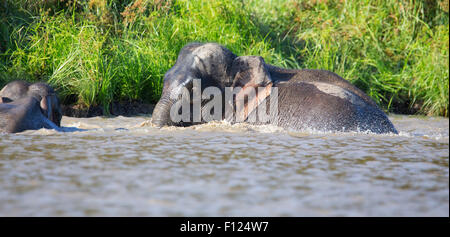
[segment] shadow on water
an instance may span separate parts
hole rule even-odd
[[[86,132],[99,130],[94,128],[90,129],[87,129],[75,127],[60,127],[59,131],[58,132],[68,133],[79,132]],[[129,129],[120,127],[118,128],[114,128],[114,131],[129,131]]]
[[[90,129],[85,129],[74,127],[60,127],[59,133],[60,132],[68,133],[77,132],[84,132],[92,130]]]

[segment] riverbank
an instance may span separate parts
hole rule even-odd
[[[449,47],[448,0],[438,1],[359,1],[355,0],[341,1],[324,0],[299,2],[291,0],[261,1],[253,0],[171,1],[147,0],[4,0],[0,6],[0,87],[15,79],[46,82],[56,88],[68,114],[83,116],[98,114],[128,113],[126,106],[121,107],[117,101],[138,101],[143,104],[155,104],[160,97],[164,73],[174,64],[180,49],[189,42],[217,42],[224,45],[238,55],[261,55],[267,63],[286,68],[296,68],[323,69],[335,72],[367,93],[385,112],[448,116],[449,100]]]
[[[103,107],[98,105],[96,106],[87,107],[79,104],[71,105],[61,105],[63,115],[71,117],[85,118],[99,116],[133,116],[145,114],[152,114],[155,104],[150,104],[139,101],[124,101],[120,102],[112,102],[109,106],[109,112],[106,112]],[[420,109],[419,105],[414,106],[410,108],[406,106],[403,106],[394,106],[391,112],[395,114],[412,115],[417,114]]]
[[[80,118],[84,117],[107,116],[132,116],[146,114],[151,114],[156,104],[149,104],[138,101],[124,101],[120,102],[114,102],[109,105],[109,112],[105,112],[103,106],[94,106],[88,107],[77,104],[75,105],[61,105],[62,113],[65,116],[74,117],[78,117]]]

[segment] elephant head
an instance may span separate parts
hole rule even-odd
[[[54,129],[60,132],[60,128],[51,121],[42,113],[41,102],[35,98],[31,96],[27,96],[7,103],[0,103],[0,132],[14,133],[29,130],[42,129],[40,128]]]
[[[211,86],[218,88],[223,91],[226,87],[231,85],[233,81],[232,70],[231,66],[233,61],[236,57],[231,51],[220,45],[213,43],[208,43],[204,44],[198,43],[190,43],[181,50],[174,66],[165,74],[162,95],[154,110],[152,118],[152,122],[158,126],[169,125],[184,125],[180,122],[174,122],[170,117],[170,111],[177,99],[181,91],[185,88],[189,91],[191,95],[194,93],[194,79],[201,79],[201,90]],[[192,105],[192,98],[189,103]]]
[[[60,104],[59,100],[56,93],[53,88],[48,85],[44,83],[35,83],[31,84],[27,82],[23,81],[14,81],[7,84],[0,92],[0,103],[7,103],[20,100],[27,97],[31,97],[39,101],[40,109],[43,115],[58,126],[60,126],[62,115]]]
[[[195,99],[196,88],[193,82],[196,79],[201,81],[201,90],[196,93],[202,94],[205,88],[213,87],[220,91],[222,105],[221,108],[223,116],[219,119],[224,119],[232,121],[231,117],[242,118],[244,121],[248,116],[268,95],[272,86],[272,80],[263,58],[258,56],[242,56],[238,57],[221,45],[214,43],[194,43],[186,46],[180,51],[179,56],[174,66],[165,74],[163,90],[161,98],[155,107],[152,122],[158,126],[194,124],[196,122],[205,122],[200,117],[196,120],[192,117],[195,109],[193,103]],[[189,93],[189,100],[186,104],[191,105],[190,123],[174,122],[171,118],[171,108],[178,99],[185,87]],[[263,93],[258,92],[244,104],[244,96],[248,96],[248,89],[256,89],[263,88]],[[199,109],[203,115],[207,109],[212,109],[205,105],[211,100],[202,96]],[[236,95],[236,104],[232,98],[226,98],[225,88],[232,88],[233,92],[232,96]],[[230,104],[230,108],[234,108],[232,112],[226,110],[226,104]],[[240,88],[237,92],[233,88]],[[237,99],[242,97],[242,101]]]

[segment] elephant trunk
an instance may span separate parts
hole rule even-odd
[[[170,116],[170,110],[172,106],[175,102],[168,97],[170,96],[165,96],[163,95],[156,105],[153,112],[152,119],[152,123],[159,127],[161,127],[165,125],[169,125],[169,126],[174,124],[171,119]]]

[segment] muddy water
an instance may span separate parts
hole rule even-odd
[[[93,118],[83,119],[64,117],[62,123],[66,132],[60,133],[50,130],[29,131],[18,134],[0,134],[0,216],[247,216],[449,216],[449,120],[445,118],[431,118],[394,115],[390,117],[401,135],[379,135],[355,133],[342,133],[290,132],[276,127],[266,126],[230,125],[223,123],[214,123],[186,128],[155,128],[148,121],[149,117],[139,117]]]

